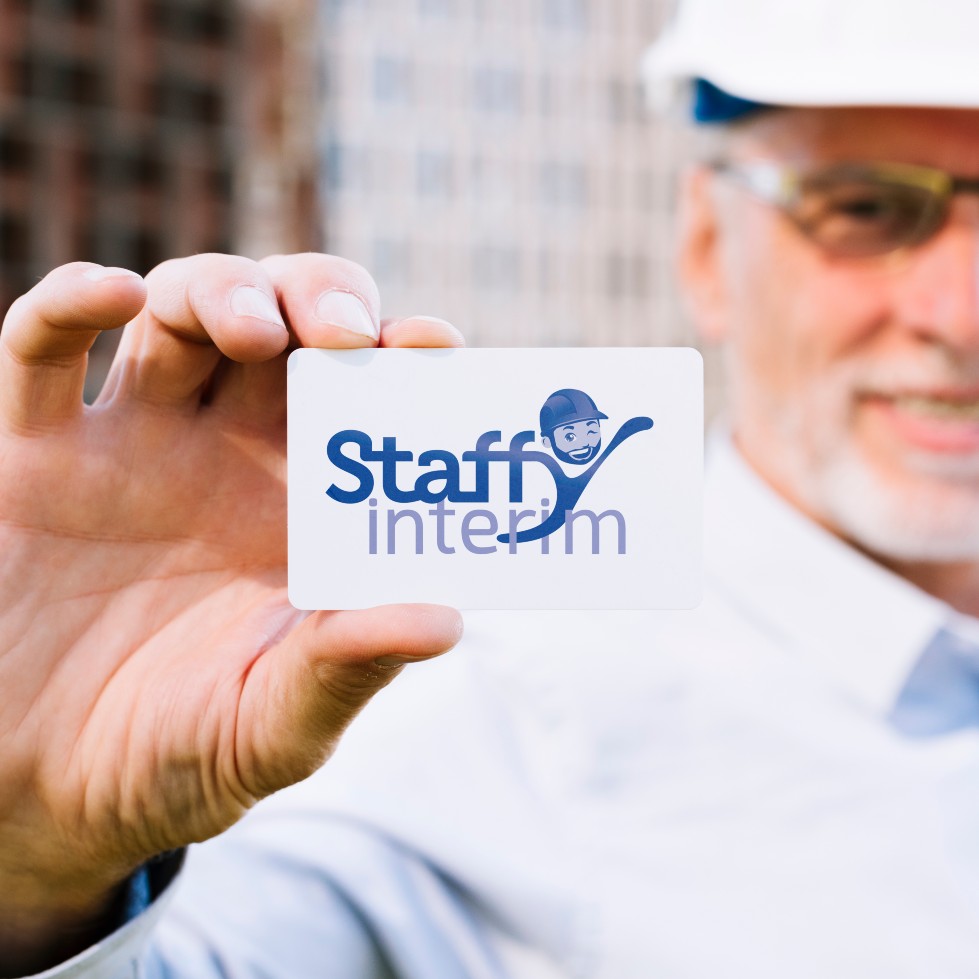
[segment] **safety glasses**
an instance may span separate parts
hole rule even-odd
[[[779,208],[811,241],[833,256],[848,258],[880,256],[923,243],[944,225],[955,193],[979,193],[979,178],[961,178],[936,169],[905,164],[849,163],[808,170],[764,161],[742,162],[723,161],[711,165],[716,172],[738,182],[759,198]]]

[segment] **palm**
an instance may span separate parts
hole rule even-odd
[[[140,817],[124,827],[137,855],[213,834],[228,825],[258,792],[238,765],[238,752],[252,750],[235,732],[237,708],[252,662],[295,617],[285,598],[285,523],[281,439],[268,432],[246,432],[213,423],[199,424],[188,434],[184,420],[158,411],[107,406],[67,430],[45,437],[45,465],[37,466],[38,439],[8,439],[2,447],[3,471],[11,475],[0,490],[0,545],[5,556],[2,612],[19,623],[15,644],[0,657],[0,688],[17,693],[0,702],[0,727],[16,731],[4,750],[0,812],[21,800],[25,780],[40,769],[49,794],[49,813],[67,840],[78,835],[73,820],[83,815],[86,823],[117,820],[120,812]],[[150,753],[161,766],[152,785],[125,768]],[[58,728],[39,723],[51,699],[60,703]],[[80,443],[111,447],[113,461],[77,451]],[[218,763],[201,771],[178,766],[186,758],[214,759]],[[69,802],[84,794],[88,805],[82,815]],[[119,786],[125,786],[132,797],[119,799]],[[169,812],[170,807],[186,807],[192,814]]]

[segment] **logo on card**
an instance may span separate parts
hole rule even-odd
[[[615,509],[596,511],[576,508],[584,492],[604,463],[626,440],[653,427],[652,418],[637,416],[622,423],[603,448],[602,423],[610,420],[587,392],[567,387],[551,393],[539,410],[539,436],[545,451],[528,447],[537,438],[531,429],[514,434],[504,449],[502,430],[484,431],[461,457],[445,449],[425,449],[417,453],[399,445],[396,437],[382,436],[379,449],[370,435],[352,428],[335,433],[326,445],[328,460],[346,476],[330,485],[325,494],[338,504],[367,505],[366,546],[369,554],[423,553],[428,550],[451,555],[459,548],[474,554],[516,553],[519,545],[539,541],[541,553],[549,553],[551,538],[560,530],[565,553],[575,551],[575,525],[586,524],[590,530],[590,553],[627,553],[626,515]],[[540,499],[540,509],[515,508],[490,509],[492,483],[504,479],[509,504],[523,504],[525,473],[535,466],[545,468],[554,492]],[[388,504],[429,504],[428,511],[381,505],[381,495]]]

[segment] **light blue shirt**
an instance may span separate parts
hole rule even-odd
[[[464,645],[440,660],[414,666],[371,703],[322,773],[262,804],[222,838],[194,848],[173,891],[108,941],[45,976],[99,979],[191,977],[485,979],[717,979],[898,979],[979,976],[979,731],[975,681],[964,664],[979,657],[979,625],[886,571],[801,517],[754,476],[723,439],[712,451],[707,479],[705,600],[693,613],[486,613],[469,616]]]

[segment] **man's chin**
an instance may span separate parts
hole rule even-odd
[[[810,486],[815,492],[808,493],[813,511],[822,514],[844,536],[871,553],[897,561],[946,563],[979,562],[979,460],[961,458],[956,461],[931,457],[908,460],[909,465],[898,473],[888,472],[858,457],[851,451],[837,456],[811,479]]]

